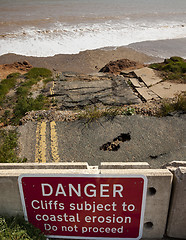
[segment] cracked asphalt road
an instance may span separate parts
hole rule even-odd
[[[141,101],[128,85],[125,78],[121,76],[107,75],[87,75],[67,74],[63,73],[54,81],[47,86],[45,90],[46,96],[54,98],[57,102],[58,109],[63,109],[61,110],[72,108],[70,109],[79,108],[83,108],[89,105],[101,104],[103,106],[121,106],[131,104],[137,104],[141,102]]]
[[[163,117],[161,118],[137,115],[133,116],[118,116],[113,119],[102,118],[93,122],[87,123],[86,120],[80,120],[68,122],[53,121],[49,122],[28,122],[24,125],[19,127],[20,135],[19,141],[20,143],[20,157],[26,157],[29,162],[87,162],[93,166],[99,166],[101,162],[148,162],[152,168],[158,168],[167,163],[174,160],[181,161],[186,160],[186,115],[183,114],[179,117]],[[102,104],[104,106],[118,106],[133,103],[139,103],[141,101],[128,85],[125,78],[121,76],[107,75],[88,75],[68,73],[62,73],[56,80],[48,84],[44,90],[45,94],[49,97],[56,98],[58,109],[81,108],[90,105]],[[121,136],[128,136],[126,140]]]
[[[118,116],[111,120],[104,118],[88,124],[84,121],[64,122],[29,122],[24,125],[19,127],[20,134],[20,156],[28,158],[28,162],[87,162],[91,165],[98,165],[102,162],[140,162],[145,161],[149,163],[152,168],[159,168],[164,164],[173,160],[182,161],[186,160],[186,116],[182,114],[182,117],[169,117],[159,118],[134,115],[136,116]],[[102,146],[107,143],[111,143],[122,134],[128,134],[129,132],[131,138],[127,141],[117,141],[118,147],[114,150],[109,148],[105,150],[101,149]]]

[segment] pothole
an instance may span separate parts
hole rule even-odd
[[[100,150],[107,151],[118,151],[120,147],[120,143],[127,141],[130,141],[131,140],[131,136],[130,133],[121,133],[118,137],[114,138],[112,142],[108,142],[104,144],[100,147]]]

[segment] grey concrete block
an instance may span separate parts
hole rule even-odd
[[[165,169],[166,168],[171,171],[171,170],[175,170],[179,167],[186,167],[186,161],[171,161],[171,162],[164,164],[161,168]]]
[[[186,239],[186,167],[178,167],[174,172],[174,176],[172,194],[171,204],[169,214],[167,230],[167,235],[170,237]]]
[[[157,238],[162,238],[165,232],[169,205],[170,196],[173,176],[169,170],[165,169],[117,169],[113,170],[109,169],[102,169],[100,174],[106,174],[133,175],[138,174],[146,176],[148,180],[146,206],[144,219],[143,238],[150,238],[148,239]]]
[[[3,176],[0,174],[0,215],[6,216],[10,216],[23,215],[23,213],[20,195],[19,192],[18,185],[17,176],[11,176],[11,177],[7,175]]]
[[[88,164],[85,162],[79,162],[73,163],[62,162],[58,163],[12,163],[0,163],[0,169],[86,169],[88,168]]]
[[[146,162],[101,162],[100,169],[146,169],[150,168],[149,164]]]
[[[24,174],[99,174],[99,170],[97,169],[2,169],[0,172],[0,215],[9,216],[23,215],[23,213],[20,195],[18,185],[18,179],[19,175]]]
[[[1,182],[1,178],[7,177],[9,178],[13,177],[17,177],[22,174],[99,174],[100,172],[100,170],[96,169],[14,169],[2,169],[4,170],[0,170],[0,180]]]

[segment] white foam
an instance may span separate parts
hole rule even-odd
[[[8,35],[5,37],[0,39],[0,55],[8,53],[14,53],[29,56],[36,56],[41,57],[52,56],[56,54],[72,54],[79,53],[80,51],[96,49],[111,46],[123,46],[131,43],[152,40],[157,40],[181,38],[186,37],[186,25],[182,22],[167,22],[159,23],[137,22],[132,22],[129,20],[125,20],[125,22],[115,22],[109,21],[104,23],[94,24],[64,25],[60,23],[56,23],[54,27],[49,29],[34,29],[36,28],[25,29],[12,35]]]

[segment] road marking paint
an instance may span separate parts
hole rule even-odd
[[[50,94],[51,96],[54,95],[54,81],[52,81],[52,87],[50,89]]]
[[[35,162],[39,163],[40,161],[39,147],[40,143],[39,145],[40,139],[40,131],[41,123],[39,122],[37,123],[36,134],[36,139],[35,154]]]
[[[53,161],[58,162],[60,161],[60,158],[58,152],[58,140],[55,125],[56,127],[56,125],[55,121],[51,121],[53,122],[50,122],[51,134],[51,152],[53,160]]]
[[[35,162],[36,162],[40,163],[38,162],[46,163],[46,122],[42,122],[41,124],[40,121],[37,125],[36,134],[36,139],[35,156]]]
[[[46,163],[46,122],[42,122],[41,125],[41,132],[40,130],[41,136],[40,146],[41,152],[41,158],[43,163]]]

